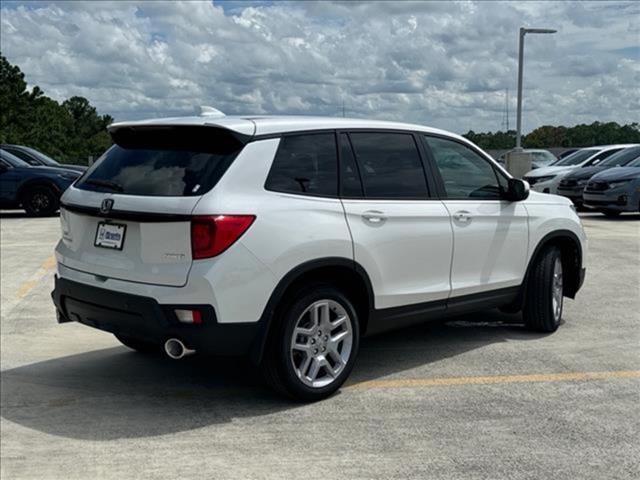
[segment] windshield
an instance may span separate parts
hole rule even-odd
[[[588,158],[596,154],[598,150],[579,150],[555,163],[554,166],[569,166],[576,165],[581,163]]]
[[[542,163],[549,164],[556,161],[558,159],[549,152],[545,151],[536,151],[534,152],[533,153],[534,161],[538,163]]]
[[[0,158],[5,161],[9,164],[14,167],[30,167],[30,165],[26,162],[12,154],[4,150],[0,150]]]
[[[242,148],[242,144],[225,132],[215,131],[212,127],[186,128],[168,128],[146,129],[139,131],[131,129],[115,134],[114,139],[117,144],[110,148],[79,181],[76,187],[87,190],[146,196],[196,196],[204,194],[215,185]]]
[[[27,151],[35,157],[36,157],[43,163],[48,166],[57,167],[61,166],[58,162],[46,155],[32,148],[28,147],[24,147]]]
[[[605,166],[609,167],[614,166],[621,166],[625,165],[635,159],[640,155],[640,146],[625,149],[613,155],[600,163],[600,166]]]
[[[634,160],[626,165],[628,167],[640,167],[640,157],[639,157]]]

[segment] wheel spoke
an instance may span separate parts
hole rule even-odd
[[[307,353],[311,351],[311,345],[308,343],[300,343],[296,341],[292,345],[292,349],[299,351],[307,352]]]
[[[331,327],[334,329],[344,324],[347,320],[347,316],[345,315],[339,317],[332,322],[331,323]]]
[[[296,327],[294,330],[294,335],[299,335],[303,336],[308,337],[312,336],[315,333],[316,329],[315,327],[306,328],[302,327]]]
[[[316,380],[321,367],[322,366],[318,358],[312,358],[311,365],[307,376],[312,382]]]
[[[308,370],[314,358],[310,355],[306,355],[304,360],[301,364],[299,370],[299,374],[303,376],[306,376]]]
[[[334,344],[338,344],[344,339],[350,335],[350,332],[345,330],[338,333],[330,337],[330,343]]]

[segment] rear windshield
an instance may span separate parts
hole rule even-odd
[[[115,144],[87,172],[76,185],[79,189],[144,196],[197,196],[205,193],[215,186],[233,160],[242,149],[243,143],[228,132],[210,127],[156,127],[148,128],[127,129],[111,134]]]

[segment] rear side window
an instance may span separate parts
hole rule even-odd
[[[269,190],[287,193],[322,196],[337,196],[337,168],[337,153],[334,133],[321,133],[317,134],[306,134],[286,136],[282,138],[264,187]]]
[[[422,199],[427,197],[428,193],[425,174],[417,147],[412,135],[402,133],[360,132],[349,134],[355,154],[366,198],[388,199]]]
[[[233,160],[242,149],[243,144],[228,132],[210,127],[155,127],[153,128],[125,129],[112,135],[116,144],[105,153],[86,173],[75,186],[79,189],[145,196],[197,196],[206,193],[217,183]]]

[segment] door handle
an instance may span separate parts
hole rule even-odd
[[[464,211],[459,211],[454,214],[453,216],[455,220],[459,222],[466,223],[470,221],[471,219],[471,213],[463,210]]]
[[[386,221],[387,217],[381,211],[373,210],[362,213],[363,220],[371,224],[376,225],[381,225]]]

